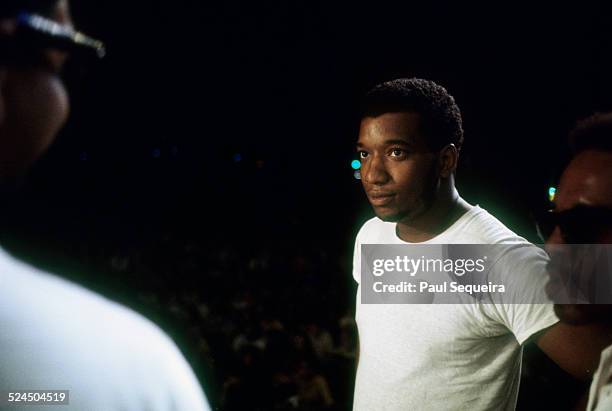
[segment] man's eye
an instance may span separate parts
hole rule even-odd
[[[405,155],[405,151],[402,149],[393,149],[391,152],[391,156],[395,157],[399,157]]]
[[[363,159],[367,157],[368,155],[368,153],[364,151],[359,151],[358,153],[358,157],[361,159]]]

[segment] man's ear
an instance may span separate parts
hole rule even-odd
[[[444,178],[448,178],[453,174],[457,167],[459,155],[459,151],[454,144],[448,144],[440,151],[438,156],[439,172],[440,177]]]

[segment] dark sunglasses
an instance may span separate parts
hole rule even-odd
[[[99,59],[105,57],[106,51],[104,43],[72,29],[72,28],[36,14],[21,13],[17,17],[17,27],[14,34],[5,38],[0,41],[0,56],[5,60],[19,62],[25,59],[33,52],[49,49],[54,49],[71,53],[73,55]]]
[[[541,215],[538,219],[538,233],[544,241],[548,239],[556,227],[559,227],[562,238],[568,244],[586,244],[597,243],[602,234],[612,227],[612,208],[602,207],[596,207],[580,205],[570,209],[560,212],[551,210]]]

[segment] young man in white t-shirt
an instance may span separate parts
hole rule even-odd
[[[559,326],[551,304],[455,304],[366,304],[361,302],[361,284],[357,296],[356,318],[359,330],[360,350],[355,389],[354,410],[510,410],[515,408],[521,367],[522,344],[529,338],[536,338],[541,348],[563,368],[577,376],[588,374],[584,356],[569,356],[564,348],[573,330]],[[459,196],[454,183],[454,175],[463,139],[462,121],[459,108],[444,88],[430,81],[419,79],[399,79],[379,85],[369,92],[364,100],[357,150],[361,164],[361,179],[366,194],[377,216],[364,224],[356,238],[353,276],[357,282],[361,283],[361,244],[514,244],[519,252],[510,251],[496,264],[495,273],[502,278],[512,276],[517,283],[525,286],[519,292],[528,294],[528,301],[548,301],[544,293],[546,256],[507,228],[483,209],[469,204]]]

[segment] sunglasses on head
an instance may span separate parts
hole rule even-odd
[[[34,52],[50,49],[68,52],[73,55],[98,59],[103,58],[106,52],[104,43],[88,36],[73,29],[69,26],[60,24],[50,19],[36,14],[20,13],[16,19],[17,26],[15,33],[0,40],[0,55],[3,60],[18,62],[25,59]]]
[[[603,233],[610,230],[612,226],[612,208],[604,207],[596,207],[584,205],[579,205],[568,210],[560,211],[551,210],[545,213],[539,218],[538,225],[538,233],[544,241],[550,237],[556,227],[559,227],[560,233],[564,241],[568,244],[585,244],[596,243]]]

